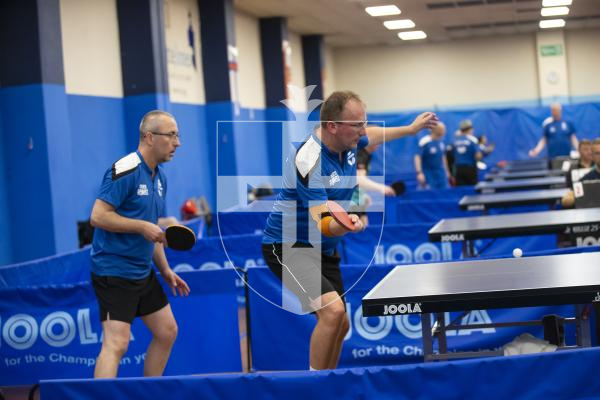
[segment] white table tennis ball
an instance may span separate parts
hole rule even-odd
[[[517,257],[521,257],[523,253],[521,249],[519,248],[515,248],[513,251],[513,256],[519,258]]]

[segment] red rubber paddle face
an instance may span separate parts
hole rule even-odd
[[[354,231],[354,224],[352,220],[344,208],[339,204],[331,200],[326,202],[326,206],[331,215],[334,219],[334,220],[345,228],[350,231]]]

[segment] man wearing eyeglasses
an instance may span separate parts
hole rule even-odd
[[[283,189],[278,195],[265,228],[262,248],[264,259],[271,270],[300,301],[303,313],[316,313],[317,322],[310,339],[309,369],[313,370],[332,369],[337,366],[344,338],[349,328],[349,324],[345,309],[344,290],[340,269],[340,258],[335,246],[346,233],[359,233],[364,227],[357,214],[349,214],[354,225],[351,231],[332,218],[326,206],[327,200],[333,200],[343,205],[351,200],[356,183],[357,167],[356,152],[370,144],[374,145],[406,136],[415,134],[422,129],[435,126],[437,119],[433,113],[423,113],[416,118],[411,125],[387,130],[381,127],[367,127],[365,105],[357,94],[346,91],[333,93],[322,105],[320,115],[321,125],[310,137],[289,155],[283,179]],[[283,296],[283,307],[287,309]]]
[[[162,375],[177,334],[177,325],[167,298],[150,263],[154,261],[166,283],[172,288],[174,294],[189,295],[189,286],[170,267],[165,256],[164,247],[166,241],[164,233],[157,224],[159,217],[164,217],[167,185],[166,178],[160,164],[171,160],[180,144],[177,123],[172,115],[163,111],[155,110],[146,114],[141,121],[138,150],[117,161],[106,171],[91,214],[91,223],[95,228],[91,253],[92,267],[92,282],[99,306],[103,332],[103,339],[101,351],[97,359],[94,376],[98,378],[116,377],[119,363],[126,351],[130,340],[131,324],[136,317],[140,317],[153,335],[144,360],[144,376]]]

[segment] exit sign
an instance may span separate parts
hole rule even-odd
[[[540,52],[542,57],[553,56],[558,56],[563,54],[563,49],[562,45],[558,44],[556,45],[542,45],[540,48]]]

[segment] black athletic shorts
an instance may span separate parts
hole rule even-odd
[[[92,284],[99,304],[101,321],[110,320],[116,320],[131,323],[136,317],[148,315],[161,309],[169,303],[166,295],[156,276],[154,269],[151,269],[149,276],[143,279],[137,280],[133,280],[112,276],[100,276],[92,273]]]
[[[344,302],[343,292],[345,292],[340,269],[340,258],[337,251],[332,255],[314,253],[309,245],[297,244],[293,246],[287,244],[286,257],[283,261],[283,250],[281,242],[272,244],[262,244],[262,250],[264,259],[269,268],[300,300],[303,311],[308,312],[316,311],[310,305],[311,301],[328,292],[337,292]]]
[[[455,176],[456,186],[475,185],[478,183],[478,171],[476,166],[458,165],[455,168]]]

